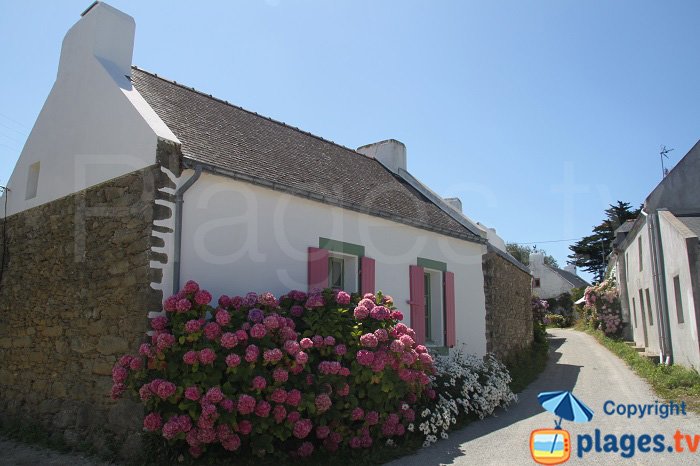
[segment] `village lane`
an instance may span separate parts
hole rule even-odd
[[[638,404],[655,404],[658,399],[648,384],[638,377],[619,359],[587,334],[569,329],[550,329],[550,359],[545,370],[538,379],[519,395],[519,403],[506,411],[500,409],[495,416],[469,425],[444,440],[409,457],[402,458],[388,464],[395,466],[464,465],[522,465],[535,464],[529,452],[529,435],[534,429],[554,428],[554,415],[544,410],[537,401],[537,394],[544,391],[569,390],[595,412],[590,423],[575,423],[563,421],[562,428],[570,432],[572,448],[569,464],[632,465],[700,465],[700,447],[692,454],[681,439],[684,452],[669,452],[668,448],[675,445],[674,435],[677,430],[692,436],[700,434],[700,416],[691,413],[661,418],[657,415],[646,415],[642,418],[605,414],[603,407],[608,399],[617,405]],[[602,448],[605,435],[614,434],[619,441],[627,433],[635,436],[634,456],[623,458],[621,452],[594,452],[595,429],[600,429]],[[641,452],[636,442],[643,434],[651,435],[664,434],[664,452]],[[578,458],[578,434],[588,434],[593,441],[591,451]],[[582,445],[587,446],[584,438]]]

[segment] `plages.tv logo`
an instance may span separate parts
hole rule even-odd
[[[532,457],[536,463],[546,465],[554,465],[563,463],[569,460],[571,455],[571,437],[568,431],[561,428],[562,419],[574,422],[589,422],[593,417],[593,411],[568,391],[551,391],[538,394],[538,399],[543,408],[559,417],[555,422],[555,427],[551,429],[546,428],[533,430],[530,435],[530,450]]]

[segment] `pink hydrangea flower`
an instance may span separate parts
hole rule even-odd
[[[248,345],[245,351],[245,355],[244,357],[247,362],[251,363],[256,362],[259,356],[259,349],[256,345],[250,344],[252,345]]]
[[[408,335],[401,335],[400,340],[406,348],[412,348],[415,343],[413,339]]]
[[[112,378],[113,382],[117,383],[121,383],[125,382],[128,376],[128,371],[124,367],[117,365],[115,365],[112,370]]]
[[[175,344],[175,338],[173,334],[167,333],[160,333],[156,338],[156,346],[159,351],[163,351],[171,347]]]
[[[336,342],[335,338],[332,336],[326,336],[324,339],[324,344],[327,346],[334,346]]]
[[[389,349],[393,352],[397,353],[401,353],[404,351],[404,347],[403,343],[399,340],[393,340],[390,344]]]
[[[166,327],[168,322],[168,318],[164,316],[159,316],[157,317],[152,319],[150,323],[152,328],[155,330],[164,330]]]
[[[358,305],[354,310],[353,314],[355,319],[359,320],[363,320],[369,316],[369,311],[366,307],[362,305]]]
[[[202,321],[195,319],[194,319],[187,321],[185,324],[184,329],[186,333],[193,333],[197,332],[201,329],[202,323]]]
[[[272,330],[276,329],[280,327],[280,322],[277,317],[278,316],[271,316],[264,317],[263,324],[267,330]]]
[[[247,435],[251,433],[253,428],[253,427],[252,423],[248,420],[243,420],[238,423],[238,431],[243,435]]]
[[[218,302],[219,306],[223,308],[228,308],[231,304],[231,299],[228,295],[223,295],[219,297]]]
[[[278,424],[282,422],[286,419],[287,415],[286,408],[282,405],[276,405],[273,410],[273,417],[276,423],[278,423]]]
[[[318,348],[318,347],[322,347],[324,344],[324,338],[320,335],[314,335],[312,339],[313,345]]]
[[[264,362],[265,361],[269,363],[273,363],[273,364],[278,362],[282,359],[283,355],[282,351],[277,348],[275,348],[270,350],[266,350],[263,355]]]
[[[148,431],[153,432],[157,431],[161,428],[162,424],[162,418],[158,413],[152,412],[145,416],[143,423],[143,428]]]
[[[295,356],[295,360],[297,364],[304,365],[308,360],[308,354],[302,351],[299,351]]]
[[[237,409],[239,413],[244,415],[253,413],[256,404],[256,400],[252,396],[244,394],[240,396],[238,400]]]
[[[177,312],[183,313],[189,311],[191,308],[191,303],[188,299],[184,298],[177,301],[176,308]]]
[[[347,349],[346,345],[342,344],[337,344],[339,345],[336,345],[334,350],[337,355],[342,356],[346,354],[347,353]]]
[[[266,327],[262,324],[257,323],[251,327],[250,332],[251,337],[258,339],[260,339],[266,336],[267,332]]]
[[[374,298],[370,299],[366,297],[359,301],[358,306],[361,306],[365,308],[369,311],[371,311],[375,306]]]
[[[221,336],[220,343],[222,347],[229,349],[233,348],[238,344],[238,340],[234,333],[228,332],[226,332]]]
[[[313,425],[310,419],[301,419],[294,423],[293,432],[294,436],[299,439],[303,439],[307,437],[311,431],[313,427]]]
[[[223,448],[229,451],[235,451],[239,449],[241,445],[240,437],[236,434],[232,434],[232,435],[226,438],[221,441]]]
[[[267,383],[264,377],[260,376],[255,376],[252,381],[252,385],[253,389],[258,390],[262,390],[266,387]]]
[[[297,455],[300,457],[308,457],[312,455],[314,450],[314,445],[310,442],[306,441],[308,442],[303,442],[301,446],[297,449]]]
[[[210,348],[204,348],[199,352],[198,357],[199,361],[204,365],[213,364],[216,358],[216,353]]]
[[[386,330],[382,328],[380,329],[375,330],[374,334],[378,340],[378,341],[383,342],[387,341],[389,337],[387,330]]]
[[[207,305],[212,300],[212,296],[208,291],[204,290],[199,290],[201,291],[196,292],[194,298],[195,302],[200,305]]]
[[[216,311],[215,318],[216,322],[221,326],[225,326],[229,324],[231,318],[229,312],[223,309],[219,309]]]
[[[376,336],[372,333],[368,333],[363,335],[360,337],[360,344],[365,347],[372,348],[376,347],[378,343],[378,340]]]
[[[337,389],[337,394],[342,397],[349,395],[350,389],[350,388],[349,384],[346,383],[341,386],[341,387]]]
[[[371,365],[374,360],[374,353],[370,351],[366,350],[359,350],[356,355],[357,361],[362,365],[368,366]]]
[[[183,356],[183,362],[188,365],[193,365],[197,363],[198,361],[198,353],[195,351],[190,351],[186,352]]]
[[[373,319],[380,320],[384,320],[390,317],[391,311],[390,311],[386,308],[383,306],[376,306],[370,310],[370,315]]]
[[[138,371],[142,369],[143,365],[142,360],[138,358],[134,358],[130,361],[129,366],[130,370],[134,371]]]
[[[422,363],[427,365],[431,365],[433,363],[433,359],[431,355],[427,353],[421,353],[420,355],[419,353],[419,358]]]
[[[288,379],[288,372],[282,368],[278,368],[273,371],[273,379],[275,382],[282,383],[287,381]]]
[[[402,312],[398,310],[395,310],[391,312],[391,319],[399,321],[403,320],[404,317]]]
[[[195,386],[191,386],[186,388],[184,394],[185,398],[194,401],[200,400],[199,399],[201,395],[199,389]]]
[[[327,426],[317,426],[316,429],[316,437],[319,439],[323,439],[327,438],[330,433],[330,428]]]
[[[224,394],[223,393],[219,387],[211,387],[207,392],[205,396],[206,400],[207,400],[212,403],[217,403],[221,402],[224,398]]]
[[[271,292],[266,292],[261,294],[258,298],[258,303],[262,305],[270,307],[275,308],[279,307],[279,302]]]
[[[168,297],[163,303],[163,309],[167,312],[175,312],[177,309],[177,303],[179,299],[176,295],[175,295]]]
[[[336,302],[341,305],[346,305],[350,303],[351,297],[347,292],[343,291],[339,291],[336,296]]]
[[[139,390],[139,394],[140,398],[142,401],[146,401],[151,398],[153,394],[150,389],[149,385],[143,385]]]
[[[204,336],[208,339],[213,341],[217,339],[221,334],[221,329],[218,324],[214,322],[209,322],[204,328]]]
[[[234,408],[235,408],[233,400],[227,398],[221,401],[220,405],[223,410],[229,413],[233,412]]]
[[[327,394],[321,394],[316,397],[314,402],[318,412],[321,413],[327,411],[332,406],[332,402],[330,398]]]
[[[306,349],[313,347],[313,341],[309,338],[303,338],[299,343],[301,347],[301,348]]]
[[[300,391],[296,389],[293,389],[288,392],[287,396],[286,403],[287,404],[291,406],[298,406],[298,405],[301,401],[302,396]]]
[[[300,345],[298,342],[291,340],[287,340],[284,344],[284,348],[287,353],[292,356],[296,355],[300,350]]]
[[[319,294],[313,294],[308,297],[308,298],[304,306],[307,309],[311,309],[321,307],[323,307],[325,304],[323,297]]]
[[[259,417],[268,417],[271,410],[271,405],[266,401],[260,401],[257,403],[254,413]]]
[[[366,413],[365,419],[368,425],[376,425],[379,421],[379,413],[376,411],[370,411]]]
[[[235,332],[235,335],[239,342],[244,344],[248,341],[248,336],[245,330],[240,329]]]
[[[162,428],[162,436],[168,440],[174,438],[179,432],[179,425],[174,419],[170,419],[164,424]]]
[[[187,293],[195,293],[199,291],[199,287],[198,283],[192,280],[190,280],[183,286],[183,291]]]
[[[296,317],[300,317],[303,315],[304,311],[304,307],[300,305],[294,305],[290,308],[290,312],[292,316]]]
[[[227,367],[237,367],[241,362],[241,357],[236,354],[228,354],[225,360]]]
[[[273,392],[270,397],[271,400],[277,403],[284,403],[286,399],[287,395],[287,391],[282,388],[278,388],[273,391]]]
[[[156,390],[153,390],[153,386],[151,387],[152,391],[162,399],[166,399],[173,395],[176,391],[176,385],[171,382],[162,380],[157,386]]]

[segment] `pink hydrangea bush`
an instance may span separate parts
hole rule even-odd
[[[163,306],[166,315],[151,319],[150,339],[141,345],[138,355],[122,356],[114,367],[112,397],[120,397],[127,391],[139,397],[145,406],[144,430],[163,438],[176,450],[187,450],[190,456],[244,454],[258,455],[283,454],[302,459],[318,452],[361,451],[382,443],[400,441],[406,436],[408,425],[415,420],[415,406],[437,396],[430,382],[436,368],[426,348],[416,343],[414,331],[401,323],[403,315],[393,307],[393,299],[383,294],[358,296],[335,290],[311,293],[293,291],[278,298],[269,293],[230,297],[221,295],[217,300],[191,280],[177,294],[166,299]]]
[[[584,298],[585,302],[584,307],[583,318],[586,324],[591,327],[603,331],[606,335],[616,337],[621,335],[624,324],[621,317],[621,306],[620,302],[619,291],[613,279],[608,279],[597,285],[587,287],[584,294]]]

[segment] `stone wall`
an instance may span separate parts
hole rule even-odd
[[[505,258],[499,253],[489,248],[483,259],[484,282],[486,307],[486,327],[487,351],[495,354],[502,360],[508,361],[514,354],[529,348],[533,341],[533,321],[531,307],[531,277],[529,273],[523,270]]]
[[[171,209],[155,203],[155,198],[172,197],[158,192],[158,187],[175,187],[158,164],[7,218],[7,255],[0,285],[0,420],[38,423],[70,444],[91,443],[99,452],[108,453],[112,450],[126,458],[137,448],[142,414],[139,403],[110,400],[111,368],[119,355],[137,351],[148,325],[147,313],[161,309],[162,294],[149,286],[160,281],[161,271],[150,266],[151,261],[165,262],[167,258],[150,250],[163,240],[152,236],[152,221],[170,217]]]

